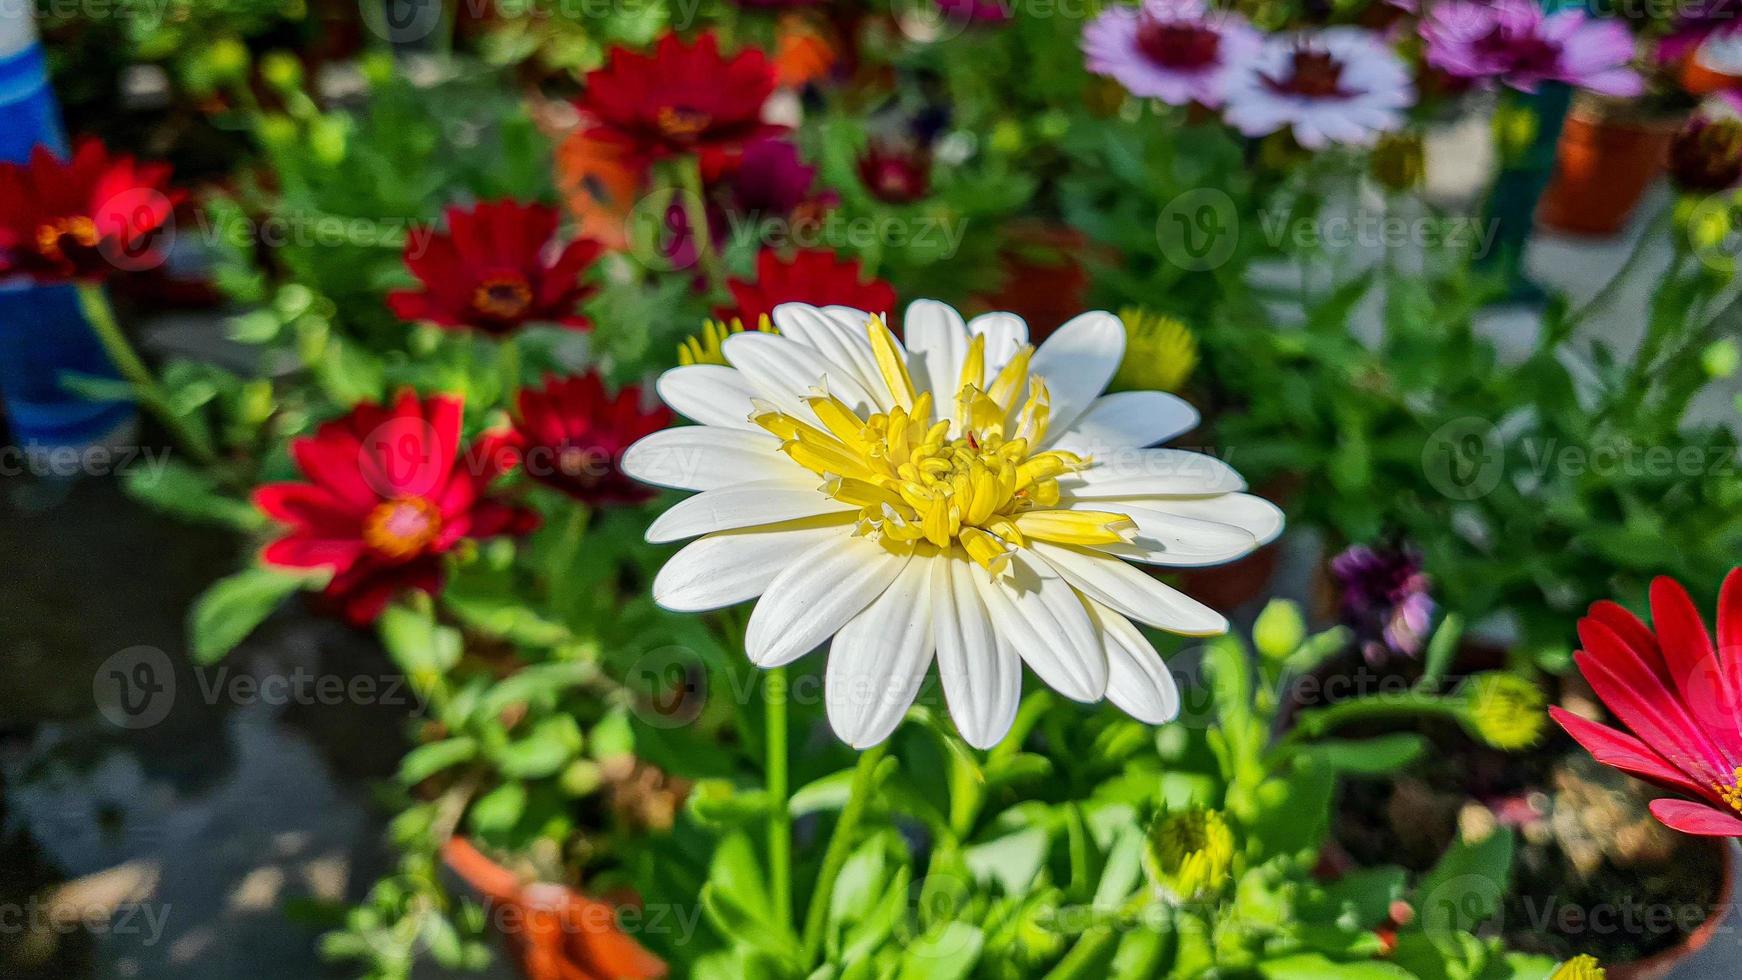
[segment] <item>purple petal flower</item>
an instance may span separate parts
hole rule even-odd
[[[1627,27],[1620,22],[1591,19],[1584,11],[1573,9],[1545,13],[1531,0],[1449,0],[1432,6],[1420,26],[1429,65],[1451,76],[1490,87],[1499,83],[1529,93],[1545,82],[1561,82],[1608,95],[1630,97],[1644,91],[1643,79],[1630,66],[1635,46]]]
[[[1213,108],[1222,106],[1227,78],[1239,64],[1250,59],[1260,48],[1259,34],[1236,14],[1207,12],[1200,0],[1148,0],[1141,8],[1111,7],[1086,26],[1081,40],[1088,71],[1116,78],[1132,94],[1176,105],[1196,103]]]
[[[1389,45],[1371,31],[1346,26],[1267,37],[1256,55],[1243,61],[1229,77],[1224,120],[1248,136],[1263,136],[1287,128],[1300,145],[1313,151],[1333,144],[1370,146],[1380,134],[1399,130],[1405,122],[1404,111],[1415,103],[1415,93],[1409,70]]]
[[[1368,661],[1377,665],[1392,655],[1418,657],[1429,635],[1436,606],[1429,593],[1431,580],[1422,569],[1421,555],[1408,547],[1378,549],[1357,544],[1332,559],[1329,569],[1339,589],[1341,620],[1354,631]]]

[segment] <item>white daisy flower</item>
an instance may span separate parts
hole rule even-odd
[[[701,424],[667,429],[636,442],[622,459],[625,472],[656,485],[698,491],[659,516],[646,535],[655,543],[697,538],[666,563],[652,587],[655,601],[673,611],[703,611],[758,598],[744,638],[748,657],[764,669],[785,665],[831,639],[825,678],[826,712],[837,735],[857,749],[879,743],[898,727],[935,658],[950,711],[967,742],[987,748],[1008,733],[1020,700],[1022,663],[1058,692],[1081,702],[1107,699],[1142,721],[1159,725],[1178,714],[1179,694],[1161,659],[1133,621],[1185,635],[1224,633],[1225,618],[1126,562],[1180,567],[1219,564],[1246,554],[1279,533],[1283,517],[1274,505],[1246,493],[1239,474],[1212,456],[1149,447],[1195,427],[1198,413],[1176,396],[1150,390],[1101,395],[1121,361],[1126,334],[1118,318],[1106,312],[1083,313],[1034,349],[1019,316],[992,312],[967,322],[947,304],[921,300],[906,311],[906,347],[878,317],[852,308],[784,304],[772,316],[779,333],[744,332],[724,341],[725,366],[701,364],[668,370],[656,387],[670,407]]]
[[[1359,28],[1335,27],[1268,37],[1256,56],[1250,59],[1228,80],[1224,120],[1248,136],[1264,136],[1287,127],[1301,146],[1315,151],[1331,144],[1367,146],[1381,134],[1402,128],[1406,110],[1415,103],[1415,92],[1407,66],[1379,35]]]

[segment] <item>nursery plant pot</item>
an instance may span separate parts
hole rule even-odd
[[[498,927],[520,973],[529,980],[573,980],[586,977],[607,977],[628,980],[658,980],[668,975],[668,966],[619,929],[614,907],[561,884],[523,881],[518,875],[488,858],[469,840],[455,836],[442,845],[442,860],[451,870],[486,899],[489,922]]]
[[[1720,931],[1727,930],[1736,897],[1735,884],[1738,864],[1742,859],[1742,853],[1734,840],[1723,843],[1722,884],[1711,915],[1681,943],[1672,948],[1638,961],[1609,965],[1606,970],[1607,980],[1663,980],[1673,974],[1678,967],[1697,956]]]
[[[1582,95],[1575,100],[1562,128],[1554,176],[1539,205],[1536,218],[1539,226],[1570,235],[1611,236],[1622,230],[1648,186],[1664,172],[1670,143],[1686,115],[1644,114],[1622,103]]]

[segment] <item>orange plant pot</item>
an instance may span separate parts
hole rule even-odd
[[[1648,186],[1665,171],[1669,146],[1683,120],[1659,117],[1632,118],[1610,113],[1590,102],[1576,101],[1566,119],[1559,139],[1555,174],[1540,200],[1536,217],[1539,225],[1555,231],[1573,235],[1610,236],[1620,232]]]

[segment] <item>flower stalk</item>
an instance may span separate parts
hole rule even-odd
[[[807,970],[815,967],[821,954],[835,884],[850,855],[855,835],[875,784],[877,771],[887,751],[888,743],[883,742],[862,752],[855,769],[848,798],[830,838],[807,910],[802,941],[802,962]]]
[[[101,285],[95,282],[80,282],[76,288],[81,309],[108,356],[124,379],[131,385],[140,404],[152,412],[174,433],[185,449],[204,465],[216,462],[216,453],[207,434],[173,411],[168,393],[139,356],[117,322],[111,305]]]

